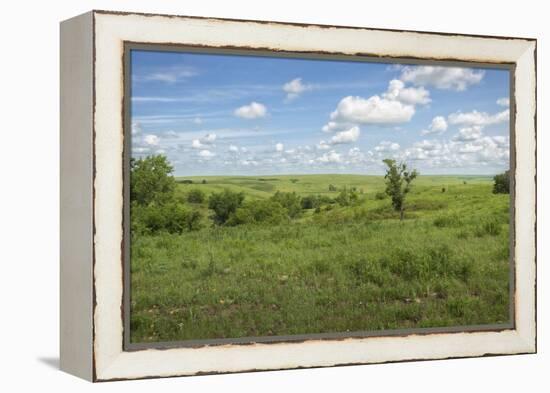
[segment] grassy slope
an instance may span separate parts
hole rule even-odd
[[[295,334],[327,332],[494,323],[508,321],[508,236],[509,196],[492,194],[490,179],[482,177],[420,177],[408,199],[408,210],[405,222],[399,222],[387,199],[377,201],[373,195],[384,188],[382,177],[351,175],[291,175],[267,177],[206,177],[207,184],[179,184],[179,191],[185,193],[190,187],[199,187],[208,193],[225,187],[245,192],[248,198],[266,198],[277,190],[331,195],[327,185],[354,186],[365,191],[360,206],[333,209],[316,214],[310,211],[291,225],[267,227],[206,228],[198,232],[181,235],[161,235],[132,239],[132,342],[147,342],[193,339]]]

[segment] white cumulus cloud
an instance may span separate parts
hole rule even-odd
[[[238,108],[233,113],[238,117],[246,119],[253,119],[265,117],[267,113],[267,109],[265,105],[255,102],[251,102],[249,105],[245,105]]]
[[[413,106],[404,104],[399,101],[386,99],[375,95],[367,99],[357,96],[347,96],[340,101],[335,111],[331,113],[330,118],[334,125],[333,128],[339,123],[370,124],[395,124],[408,122],[414,114],[415,110]]]
[[[383,153],[391,152],[395,152],[399,150],[401,146],[397,143],[388,141],[381,141],[374,149],[375,151]]]
[[[465,142],[466,141],[471,141],[479,139],[482,135],[482,131],[483,127],[478,125],[474,125],[472,126],[460,128],[458,134],[453,137],[453,140]]]
[[[150,146],[156,146],[158,145],[160,140],[159,137],[153,134],[147,134],[149,135],[145,135],[143,141],[144,139],[145,144],[149,145]]]
[[[217,155],[209,150],[202,150],[197,154],[202,158],[208,159],[213,157]]]
[[[341,154],[338,153],[333,150],[333,151],[328,152],[317,158],[317,162],[318,161],[322,163],[338,163],[342,162],[342,159]]]
[[[417,142],[413,144],[413,147],[426,151],[433,151],[439,149],[441,146],[441,144],[437,142],[433,141],[423,140],[424,141]]]
[[[144,76],[138,75],[135,80],[154,81],[169,83],[173,83],[188,79],[195,76],[199,74],[197,70],[193,67],[181,66],[176,66],[158,70],[156,71]]]
[[[197,139],[193,139],[191,145],[192,148],[197,149],[205,149],[210,145],[214,143],[217,137],[216,134],[212,133],[208,133],[203,137]]]
[[[355,126],[353,127],[352,127],[348,130],[339,132],[332,137],[330,141],[331,144],[345,144],[355,142],[357,141],[360,135],[360,131],[359,127]]]
[[[288,82],[283,85],[283,90],[287,95],[287,100],[291,100],[298,97],[301,94],[307,90],[311,89],[311,86],[302,83],[302,78],[296,78]]]
[[[133,122],[131,126],[131,133],[132,135],[136,135],[141,134],[142,130],[141,126],[139,122]]]
[[[496,101],[497,105],[505,107],[509,107],[510,103],[510,102],[509,98],[503,97],[504,98],[500,98]]]
[[[427,129],[421,131],[421,134],[424,135],[442,133],[446,131],[448,127],[448,125],[446,119],[442,116],[437,116],[432,119],[432,121],[430,125]]]
[[[205,146],[201,143],[199,139],[193,139],[191,144],[192,148],[197,149],[205,148]]]
[[[207,133],[201,140],[201,142],[205,144],[210,144],[214,143],[217,137],[216,134],[212,133]]]
[[[396,79],[390,81],[387,91],[383,95],[384,98],[392,100],[396,100],[401,102],[405,104],[414,105],[425,105],[431,102],[430,94],[428,90],[423,87],[405,87],[405,83],[403,81]]]
[[[317,146],[316,145],[317,149],[322,150],[326,150],[330,149],[330,145],[324,140],[321,140]]]
[[[400,79],[405,82],[410,82],[417,86],[433,86],[440,89],[450,89],[458,91],[466,90],[469,86],[477,84],[484,78],[484,71],[471,69],[472,68],[458,67],[426,66],[402,66]]]
[[[484,126],[501,123],[509,121],[509,108],[503,111],[492,115],[485,112],[480,112],[476,110],[469,112],[456,112],[448,116],[448,120],[450,124],[457,125],[471,126],[475,125],[480,126]]]
[[[282,152],[284,149],[284,145],[281,143],[277,143],[275,146],[275,150],[278,152]]]
[[[367,98],[356,96],[348,96],[341,99],[336,108],[330,115],[329,122],[322,127],[323,131],[328,133],[348,130],[353,126],[374,124],[375,125],[396,125],[409,122],[415,113],[415,105],[425,105],[431,102],[430,93],[423,87],[406,87],[404,82],[400,80],[395,79],[390,81],[386,92],[380,95],[374,95]]]

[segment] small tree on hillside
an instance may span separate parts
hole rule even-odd
[[[386,182],[386,188],[385,192],[391,197],[392,205],[395,210],[400,212],[400,220],[403,220],[404,214],[404,204],[406,196],[410,192],[411,183],[418,175],[417,170],[408,171],[405,163],[398,163],[393,159],[385,159],[383,161],[387,168],[385,176]]]
[[[510,191],[510,179],[509,170],[508,170],[503,173],[495,176],[494,175],[494,180],[493,193],[497,194],[498,193],[503,193],[508,194]]]
[[[159,203],[164,203],[173,198],[176,184],[174,177],[172,176],[173,168],[165,156],[161,155],[154,155],[136,159],[132,158],[130,162],[130,200],[136,202],[140,205],[147,205],[152,202]]]

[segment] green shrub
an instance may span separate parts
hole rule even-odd
[[[201,229],[202,225],[203,216],[201,212],[197,210],[193,210],[188,212],[185,218],[185,225],[188,231],[195,231]]]
[[[202,214],[198,211],[190,211],[183,205],[174,201],[162,204],[152,203],[146,206],[133,202],[131,208],[131,228],[133,233],[140,233],[153,234],[161,232],[174,233],[180,234],[185,231],[192,231],[200,229],[202,224]]]
[[[359,195],[355,187],[349,188],[344,187],[340,192],[338,196],[335,199],[336,202],[342,206],[349,206],[354,204],[358,201],[359,197]]]
[[[301,205],[302,209],[312,209],[316,208],[320,206],[317,196],[313,195],[310,195],[303,197],[301,201]]]
[[[209,198],[209,208],[214,211],[214,215],[213,220],[218,224],[224,224],[236,210],[240,207],[244,200],[244,192],[237,193],[226,189],[221,192],[211,194]]]
[[[272,201],[278,203],[286,209],[288,213],[287,213],[290,218],[295,218],[299,216],[302,212],[302,208],[301,199],[295,192],[284,192],[278,191],[269,199]]]
[[[508,194],[510,191],[510,175],[509,170],[508,170],[503,173],[495,176],[494,175],[493,181],[494,179],[493,192],[494,194],[503,193]]]
[[[288,219],[288,212],[281,204],[272,200],[259,200],[255,201],[249,201],[237,209],[226,222],[227,225],[232,226],[247,224],[267,223],[268,224],[278,224]]]
[[[190,190],[187,195],[187,201],[190,203],[203,203],[205,199],[205,194],[202,190],[198,189],[195,188]]]
[[[309,196],[302,197],[301,200],[301,205],[302,209],[315,209],[323,205],[334,203],[333,199],[327,196],[321,195],[307,195]]]
[[[387,195],[385,192],[377,192],[374,197],[375,197],[375,200],[382,200],[386,199]]]

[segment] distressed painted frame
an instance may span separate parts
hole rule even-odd
[[[326,366],[528,353],[536,351],[536,39],[488,37],[449,34],[204,18],[93,11],[63,22],[61,29],[61,368],[89,380],[97,381]],[[430,60],[508,65],[514,68],[513,81],[512,120],[515,132],[511,148],[515,170],[513,258],[515,262],[513,325],[508,328],[482,331],[464,329],[382,336],[311,338],[296,342],[250,343],[246,345],[227,343],[186,347],[150,348],[131,347],[124,343],[125,319],[124,270],[124,197],[125,145],[124,74],[126,45],[134,43],[194,48],[208,47],[220,50],[254,50],[309,55],[353,56],[386,59]]]

